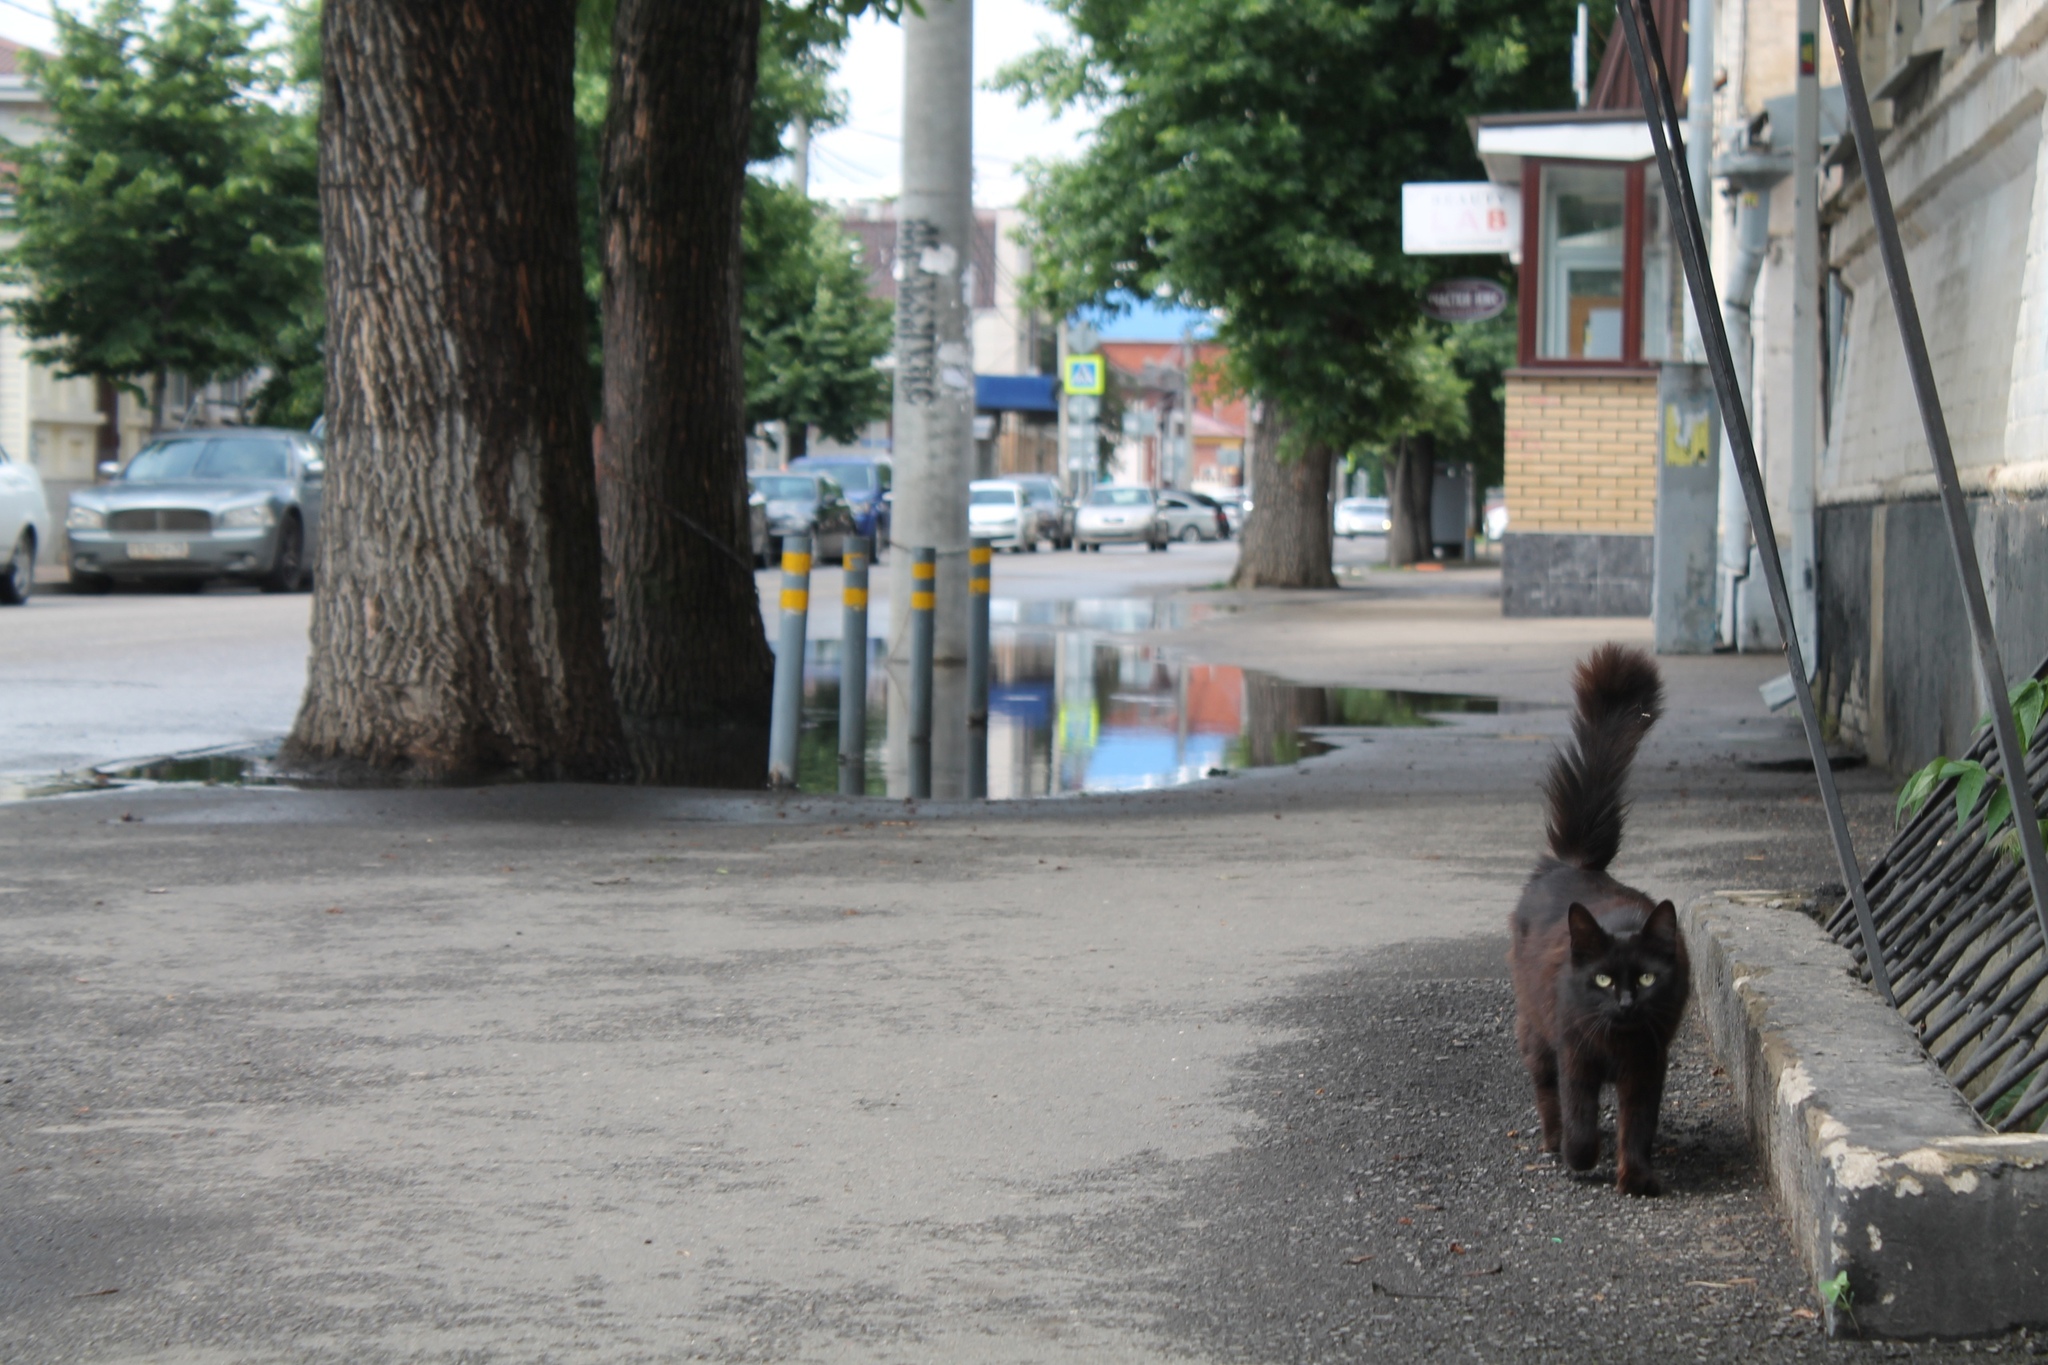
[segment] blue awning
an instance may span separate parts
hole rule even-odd
[[[975,379],[976,408],[982,411],[1012,411],[1054,413],[1058,410],[1056,394],[1057,377],[1050,375],[988,375],[976,374]]]

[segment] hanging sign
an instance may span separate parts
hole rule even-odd
[[[1415,182],[1402,185],[1402,253],[1470,255],[1513,253],[1521,249],[1522,227],[1520,187],[1481,182]]]
[[[1462,323],[1482,321],[1496,317],[1505,311],[1509,300],[1506,289],[1495,281],[1476,278],[1459,278],[1433,283],[1422,292],[1421,309],[1426,316],[1443,322]]]

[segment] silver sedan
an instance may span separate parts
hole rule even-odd
[[[252,581],[273,592],[305,588],[318,539],[325,467],[319,446],[305,432],[235,428],[173,433],[150,442],[110,482],[71,495],[67,523],[70,545],[70,579],[75,591],[104,592],[117,580],[172,582],[196,588],[217,577]]]

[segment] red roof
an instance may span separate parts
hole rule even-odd
[[[4,38],[0,38],[0,75],[21,75],[21,54],[34,50],[24,45],[13,42]]]

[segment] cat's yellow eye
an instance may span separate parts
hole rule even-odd
[[[1644,973],[1639,976],[1638,981],[1639,986],[1646,987],[1651,986],[1655,980],[1654,974],[1648,973]]]
[[[1595,974],[1594,981],[1597,986],[1604,989],[1609,988],[1613,985],[1613,980],[1608,974]]]

